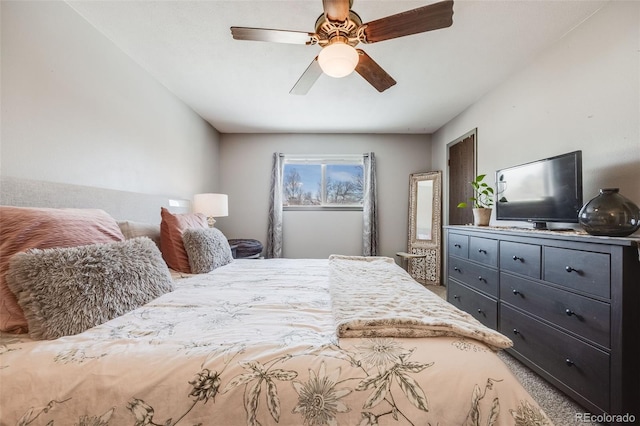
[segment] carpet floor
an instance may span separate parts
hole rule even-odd
[[[593,426],[598,423],[587,423],[579,420],[581,415],[587,411],[578,405],[573,401],[519,361],[508,353],[502,351],[497,354],[512,371],[523,386],[537,402],[556,426],[577,426],[588,425]]]

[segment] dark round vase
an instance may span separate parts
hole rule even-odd
[[[591,200],[582,207],[578,216],[579,222],[585,230],[587,232],[592,235],[622,237],[630,235],[640,228],[640,208],[631,201],[618,193],[619,188],[607,188],[599,190],[600,194]]]

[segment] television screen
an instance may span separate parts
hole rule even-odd
[[[546,222],[578,223],[578,213],[583,204],[582,185],[582,151],[573,152],[503,169],[496,172],[496,220],[526,221],[533,222],[535,228],[546,228]]]

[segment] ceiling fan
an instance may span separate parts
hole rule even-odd
[[[315,33],[261,28],[230,27],[234,39],[310,45],[319,45],[322,49],[295,84],[290,94],[305,95],[322,73],[338,78],[346,76],[354,70],[381,93],[396,84],[395,80],[367,54],[363,50],[354,48],[360,42],[368,44],[448,27],[453,24],[453,0],[447,0],[403,12],[363,24],[361,18],[351,8],[353,0],[323,0],[324,13],[316,20]]]

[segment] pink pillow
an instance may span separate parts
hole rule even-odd
[[[124,237],[115,220],[103,210],[91,209],[61,209],[0,206],[0,330],[13,333],[24,333],[28,331],[27,322],[23,312],[19,305],[15,296],[8,286],[5,279],[10,259],[14,254],[33,248],[42,249],[60,247],[70,247],[98,243],[107,243],[117,241],[123,241]]]
[[[185,230],[193,228],[208,228],[208,222],[206,216],[200,213],[184,214],[173,214],[165,208],[161,208],[161,242],[160,246],[163,257],[168,266],[173,269],[180,272],[191,273],[190,266],[187,253],[183,244],[182,235]]]

